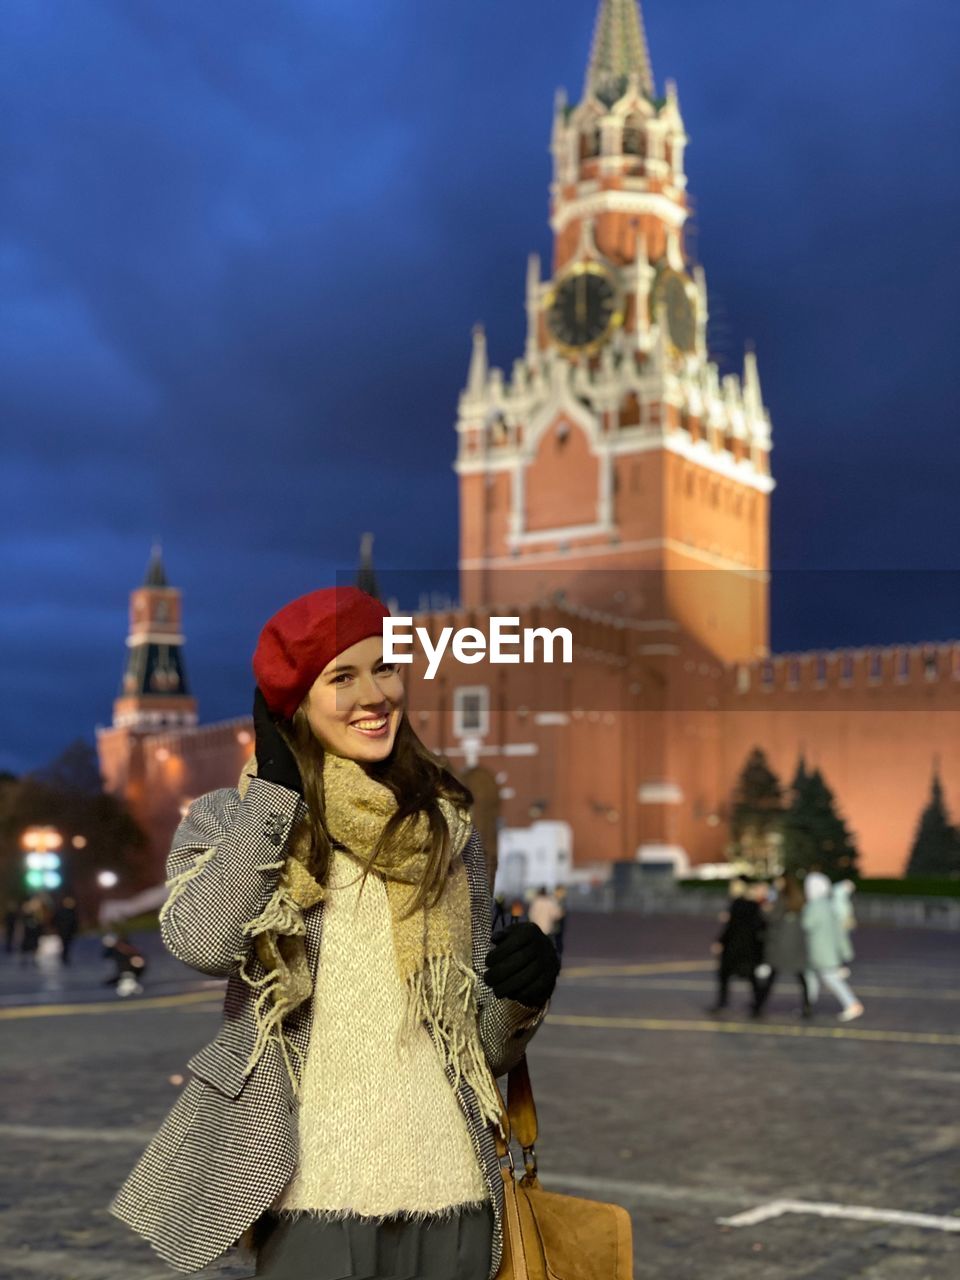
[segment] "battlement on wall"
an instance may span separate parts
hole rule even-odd
[[[960,689],[960,640],[940,643],[814,651],[773,655],[747,663],[732,664],[726,671],[732,695],[744,696],[758,692],[808,692],[826,689],[836,690],[927,686],[945,682],[955,682]]]
[[[228,746],[237,747],[246,750],[253,744],[252,719],[249,715],[209,724],[179,728],[161,729],[142,734],[144,747],[155,756],[165,759],[174,754],[195,755],[211,749],[220,750]]]

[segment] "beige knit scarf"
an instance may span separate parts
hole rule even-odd
[[[472,966],[471,935],[472,916],[468,876],[462,854],[470,832],[469,814],[442,797],[438,803],[451,835],[451,860],[444,889],[438,905],[406,914],[427,867],[430,831],[424,812],[402,826],[390,849],[379,853],[370,870],[383,876],[392,920],[392,941],[398,973],[406,989],[407,1005],[396,1048],[403,1054],[405,1040],[426,1020],[446,1066],[452,1066],[456,1085],[464,1078],[474,1091],[483,1117],[498,1124],[501,1113],[500,1098],[479,1039],[476,997],[477,976]],[[255,1008],[258,1036],[246,1068],[250,1073],[271,1040],[278,1044],[297,1096],[303,1055],[283,1030],[283,1021],[312,996],[313,984],[306,953],[304,913],[326,897],[326,889],[310,874],[310,832],[301,829],[281,861],[262,868],[283,867],[277,887],[262,914],[246,924],[243,931],[253,939],[265,976],[253,980],[242,966],[241,976],[257,993]],[[352,760],[326,753],[323,778],[327,829],[339,848],[363,867],[398,803],[392,793]],[[256,760],[248,761],[237,784],[242,799],[256,770]],[[171,884],[170,901],[200,867],[196,864]],[[299,1060],[295,1069],[290,1052]]]

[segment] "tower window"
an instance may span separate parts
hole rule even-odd
[[[601,132],[599,128],[594,128],[585,133],[581,139],[581,159],[588,159],[599,155],[601,151]]]
[[[458,687],[454,692],[454,732],[457,737],[487,735],[489,728],[489,690],[484,686]]]
[[[646,138],[645,131],[641,122],[635,118],[630,118],[624,128],[622,149],[624,155],[632,155],[643,158],[646,154]]]
[[[878,651],[870,653],[869,664],[869,679],[874,682],[879,681],[882,677],[882,653]]]

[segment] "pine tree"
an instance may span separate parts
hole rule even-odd
[[[932,781],[930,798],[921,815],[911,850],[906,872],[906,876],[948,875],[960,873],[960,832],[950,824],[939,773],[935,768]]]
[[[834,795],[818,768],[809,774],[801,757],[794,780],[791,804],[784,819],[783,834],[784,863],[787,869],[798,871],[818,864],[834,880],[857,876],[858,851],[845,822],[838,812]]]
[[[733,855],[755,862],[769,862],[773,851],[773,837],[778,835],[783,817],[783,789],[776,775],[770,768],[763,750],[757,746],[750,754],[739,777],[733,794],[731,810],[731,832],[733,844]]]

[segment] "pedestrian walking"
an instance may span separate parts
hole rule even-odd
[[[11,899],[6,903],[4,914],[5,950],[6,954],[13,954],[15,949],[17,928],[21,918],[21,910],[20,905],[15,899]]]
[[[763,962],[763,946],[764,922],[760,905],[753,894],[751,884],[744,878],[731,882],[731,899],[727,910],[722,917],[723,928],[712,949],[719,958],[717,979],[718,987],[716,1003],[708,1012],[718,1013],[728,1006],[730,980],[734,977],[742,978],[750,983],[753,996],[751,1011],[756,1016],[762,1005],[762,983],[756,971]]]
[[[841,974],[845,952],[844,941],[832,899],[830,880],[818,869],[809,871],[804,881],[805,904],[802,917],[807,946],[808,966],[806,977],[810,1002],[816,1004],[821,982],[835,995],[842,1007],[839,1017],[840,1021],[849,1021],[861,1017],[865,1008],[857,998]]]
[[[46,913],[42,900],[36,895],[25,901],[21,909],[20,960],[21,967],[36,966],[40,940],[44,930]]]
[[[494,931],[507,925],[510,919],[506,903],[506,894],[500,893],[494,897],[492,908],[492,927]]]
[[[776,897],[768,912],[764,937],[764,960],[771,970],[763,985],[757,1013],[762,1014],[779,975],[793,976],[799,985],[801,996],[801,1011],[804,1017],[810,1017],[811,1011],[805,974],[807,966],[806,945],[803,923],[804,894],[801,885],[794,874],[788,872],[775,881]]]
[[[53,914],[52,926],[55,933],[59,936],[61,943],[61,963],[67,966],[70,962],[70,954],[74,940],[79,928],[79,920],[76,899],[69,895],[65,895]]]
[[[546,886],[542,886],[538,891],[530,904],[528,912],[528,919],[539,927],[547,937],[549,937],[556,948],[555,933],[558,922],[562,919],[564,912],[553,893],[549,892]]]
[[[567,885],[558,885],[555,890],[554,896],[560,911],[554,926],[553,939],[559,957],[562,961],[566,925],[568,913],[567,898]]]
[[[853,881],[846,879],[833,885],[831,899],[840,930],[841,952],[843,963],[840,976],[849,978],[849,966],[855,955],[850,936],[856,925],[856,921],[851,900],[856,887]]]
[[[176,834],[168,863],[170,893],[161,913],[162,938],[174,955],[203,972],[228,978],[222,1029],[188,1064],[193,1077],[111,1207],[179,1270],[202,1269],[242,1236],[256,1253],[256,1276],[276,1280],[403,1276],[489,1280],[501,1265],[504,1186],[492,1134],[501,1110],[494,1078],[517,1063],[545,1013],[559,967],[553,948],[534,924],[513,926],[491,945],[490,895],[485,854],[469,816],[470,793],[420,742],[405,712],[399,668],[383,660],[383,606],[357,588],[330,588],[296,599],[267,621],[255,650],[254,753],[235,788],[195,799]]]
[[[522,897],[518,895],[513,898],[510,904],[510,923],[515,925],[525,921],[527,918],[527,905]]]
[[[135,994],[141,994],[143,990],[142,980],[146,971],[146,958],[141,950],[126,938],[114,933],[108,933],[102,938],[103,956],[115,963],[115,973],[106,980],[106,985],[115,985],[117,996],[122,998]]]

